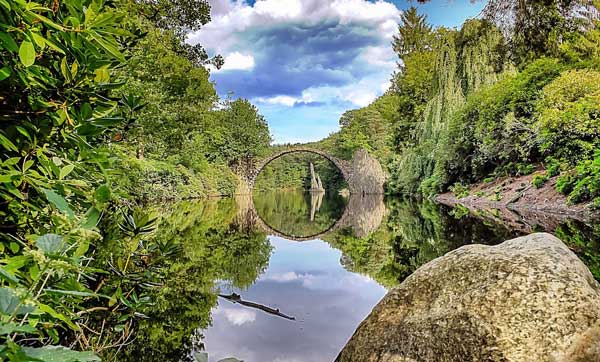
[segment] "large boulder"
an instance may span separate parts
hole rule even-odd
[[[558,239],[550,234],[538,233],[508,241],[496,246],[470,245],[457,249],[421,267],[398,287],[390,292],[374,309],[369,317],[363,321],[336,361],[341,362],[489,361],[582,362],[600,361],[600,286],[583,263]]]

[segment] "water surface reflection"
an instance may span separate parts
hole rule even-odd
[[[269,305],[288,315],[294,316],[297,321],[291,321],[223,300],[219,300],[219,305],[213,312],[213,327],[206,331],[204,343],[212,361],[234,356],[247,362],[290,361],[333,361],[356,327],[368,314],[372,308],[385,294],[386,289],[367,276],[349,272],[340,265],[341,252],[321,240],[299,243],[276,237],[269,237],[270,242],[274,249],[266,272],[249,289],[223,288],[228,292],[234,292],[242,295],[244,299]]]
[[[180,252],[169,262],[163,287],[147,292],[153,302],[143,313],[149,317],[138,321],[135,341],[122,350],[118,361],[138,361],[141,355],[145,361],[192,361],[196,353],[208,353],[211,362],[228,357],[235,357],[246,362],[308,362],[333,360],[360,322],[388,289],[397,285],[424,263],[466,244],[495,244],[533,230],[553,232],[569,245],[591,269],[596,278],[600,278],[600,228],[598,223],[589,223],[562,218],[552,222],[516,214],[510,219],[501,211],[484,214],[459,208],[455,210],[429,202],[392,199],[383,202],[382,198],[353,198],[341,200],[324,195],[320,207],[304,194],[268,195],[254,203],[248,198],[179,203],[155,206],[161,213],[161,223],[153,238],[180,246]],[[306,231],[321,233],[317,240],[292,241],[274,234],[258,221],[257,208],[268,211],[262,216],[267,222],[298,233]],[[297,318],[291,321],[255,308],[249,308],[217,297],[235,292],[244,300],[260,304]],[[99,250],[99,257],[116,249],[108,244],[104,250]],[[311,220],[326,228],[325,232],[311,224]],[[292,216],[279,214],[290,211]],[[292,225],[300,220],[303,225]]]

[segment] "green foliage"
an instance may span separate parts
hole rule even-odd
[[[450,191],[458,198],[463,198],[469,196],[469,188],[459,183],[456,183],[450,187]]]
[[[403,58],[409,60],[396,81],[395,89],[404,101],[399,111],[402,115],[397,124],[395,139],[395,148],[401,151],[400,155],[392,159],[390,166],[392,177],[387,189],[392,193],[439,192],[450,183],[448,175],[442,170],[455,162],[448,157],[458,156],[464,143],[470,141],[474,129],[450,124],[454,113],[464,105],[466,95],[498,80],[506,69],[511,69],[506,63],[506,55],[502,50],[503,39],[499,31],[487,22],[477,21],[468,21],[460,32],[438,28],[433,48],[427,53],[412,53]],[[420,60],[413,64],[412,59]],[[415,88],[417,84],[423,85]]]
[[[238,181],[227,167],[232,158],[253,157],[253,141],[260,152],[266,148],[270,139],[265,121],[247,101],[222,102],[224,106],[216,111],[218,98],[202,64],[219,64],[219,58],[209,59],[201,47],[183,44],[183,29],[196,29],[210,19],[207,1],[157,1],[45,0],[38,2],[0,0],[0,118],[0,254],[0,360],[81,361],[99,360],[92,352],[79,352],[47,345],[61,343],[96,352],[127,345],[134,336],[134,330],[152,304],[152,288],[164,278],[168,258],[181,252],[179,245],[170,241],[150,239],[155,227],[152,219],[138,213],[125,213],[121,230],[106,234],[107,225],[100,217],[110,210],[114,213],[117,197],[205,196],[216,192],[232,194]],[[211,166],[209,157],[217,151],[206,147],[208,136],[224,140],[237,148],[227,154],[219,153],[212,158],[220,160]],[[101,240],[114,246],[117,252],[109,258],[94,261]],[[232,126],[210,134],[206,130],[221,121]],[[142,161],[147,143],[150,155],[163,161]],[[182,151],[168,159],[166,147]],[[241,244],[233,257],[250,248]],[[117,187],[114,181],[125,181]],[[232,274],[238,265],[229,268]]]
[[[116,162],[116,167],[121,170],[115,178],[115,191],[128,198],[136,200],[174,200],[192,198],[201,198],[209,196],[228,195],[233,195],[238,187],[238,180],[230,168],[222,164],[211,165],[198,171],[167,159],[167,161],[161,161],[150,159],[140,160],[128,152],[117,151],[118,158]]]
[[[537,174],[539,175],[535,175],[532,180],[532,185],[536,188],[538,189],[543,187],[547,181],[548,179],[549,178],[545,175],[541,175]]]
[[[570,248],[574,250],[590,270],[596,279],[600,279],[600,227],[597,223],[589,225],[586,225],[576,221],[569,221],[558,226],[554,232],[555,235],[566,243]]]
[[[236,203],[232,198],[210,201],[196,202],[186,201],[164,205],[148,205],[144,214],[151,213],[159,216],[154,232],[144,237],[143,248],[137,249],[130,258],[126,282],[130,285],[136,276],[143,283],[159,283],[161,288],[146,288],[144,293],[149,302],[141,305],[138,311],[148,318],[136,319],[134,339],[117,355],[115,350],[106,350],[102,357],[108,360],[137,361],[142,354],[145,361],[184,360],[198,337],[196,331],[207,328],[211,322],[211,309],[217,305],[217,295],[220,287],[227,286],[244,289],[250,286],[266,268],[271,251],[271,246],[265,234],[253,231],[243,231],[238,223]],[[119,229],[113,224],[107,228],[117,234],[108,239],[108,245],[101,249],[98,262],[115,260],[118,268],[119,260],[126,262],[128,253],[120,244]],[[94,321],[98,329],[105,322],[105,329],[115,340],[119,334],[109,327],[122,325],[118,314],[109,314]],[[122,279],[113,274],[110,279]],[[107,281],[108,286],[116,284]]]
[[[556,187],[559,192],[565,195],[568,195],[568,201],[572,203],[577,203],[594,200],[596,198],[600,195],[600,151],[597,151],[595,159],[581,161],[573,170],[563,175],[558,178]]]
[[[529,1],[507,0],[492,0],[484,7],[483,16],[493,22],[510,34],[510,48],[513,58],[517,64],[522,65],[543,56],[557,56],[565,36],[577,31],[577,29],[591,26],[591,19],[594,15],[594,10],[590,9],[590,1],[584,0],[535,0]]]
[[[88,249],[101,238],[96,226],[110,198],[106,191],[108,154],[94,147],[113,130],[129,121],[121,115],[123,104],[109,92],[119,86],[114,77],[114,70],[123,65],[140,34],[131,27],[131,21],[118,4],[113,2],[72,0],[59,2],[49,1],[36,2],[14,1],[0,3],[0,53],[2,57],[2,71],[0,91],[0,115],[2,122],[0,133],[0,192],[1,266],[4,276],[1,289],[5,309],[0,317],[2,325],[18,324],[35,326],[35,333],[29,330],[15,330],[8,343],[0,351],[0,359],[19,360],[35,358],[45,361],[58,360],[81,361],[98,360],[92,353],[79,353],[63,348],[36,348],[23,346],[28,343],[38,347],[43,344],[58,343],[60,336],[82,335],[87,302],[99,303],[104,296],[95,293],[92,288],[95,270],[89,266]]]
[[[271,139],[266,121],[253,105],[244,99],[220,101],[210,80],[208,70],[189,58],[181,48],[180,38],[176,32],[157,29],[147,22],[141,21],[139,25],[148,30],[148,34],[136,49],[127,67],[123,68],[119,78],[126,83],[127,92],[138,96],[145,106],[135,114],[135,121],[128,124],[120,138],[121,143],[115,147],[117,154],[126,154],[120,165],[124,177],[117,185],[125,184],[125,192],[131,194],[136,198],[144,197],[178,199],[218,194],[233,195],[238,183],[226,168],[266,154]]]
[[[256,210],[260,218],[273,229],[287,235],[302,237],[321,234],[331,228],[342,215],[346,205],[346,200],[335,192],[317,193],[298,191],[279,191],[274,192],[260,193],[255,194],[253,199]],[[311,214],[314,218],[310,218]]]
[[[401,17],[401,23],[398,28],[398,34],[393,37],[393,49],[401,58],[407,55],[418,52],[424,52],[429,50],[433,41],[434,33],[430,25],[427,25],[426,16],[418,14],[416,8],[413,6],[406,11],[402,12]]]
[[[264,117],[258,113],[258,109],[248,101],[243,99],[238,99],[234,101],[226,101],[224,109],[217,112],[217,122],[210,132],[214,132],[209,149],[210,154],[220,155],[229,164],[258,157],[263,156],[267,153],[271,139],[267,123]],[[216,134],[218,132],[222,133],[220,135]]]
[[[398,39],[410,39],[417,30],[425,35],[432,31],[435,39],[428,51],[403,51],[399,41],[396,47],[403,61],[394,77],[394,89],[401,101],[395,130],[394,149],[398,154],[390,158],[388,192],[408,194],[423,193],[434,194],[457,182],[466,183],[478,182],[489,175],[525,175],[533,172],[538,164],[550,159],[548,179],[584,160],[590,160],[598,146],[598,96],[597,49],[598,28],[591,26],[594,9],[580,17],[574,15],[579,7],[579,1],[524,3],[510,0],[497,0],[487,4],[484,14],[489,21],[468,20],[459,31],[424,28],[425,19],[410,13],[411,23],[403,20]],[[588,199],[588,187],[582,182],[572,200]],[[564,179],[559,183],[564,192],[570,193],[576,185]],[[511,56],[521,68],[517,73],[509,60]],[[506,30],[509,24],[506,40],[500,29]],[[505,24],[505,19],[512,19],[515,23]],[[541,185],[542,179],[538,178],[535,183]]]
[[[339,121],[341,127],[340,131],[331,135],[327,138],[323,140],[311,145],[317,148],[323,149],[340,158],[348,160],[352,158],[356,150],[361,148],[366,150],[376,157],[383,159],[387,157],[390,153],[391,135],[392,126],[397,113],[399,98],[391,93],[387,93],[380,97],[367,107],[355,110],[348,111],[343,114]]]
[[[311,180],[309,164],[314,164],[315,172],[319,175],[326,190],[335,192],[343,188],[346,184],[341,173],[336,166],[322,156],[304,152],[305,153],[294,153],[285,155],[269,163],[258,176],[255,182],[254,190],[259,192],[280,189],[310,190],[311,184]]]
[[[559,160],[573,164],[582,159],[590,159],[600,144],[600,72],[588,69],[564,71],[560,76],[543,89],[543,96],[537,106],[537,120],[535,127],[541,131],[539,135],[540,151],[544,154],[551,155]]]

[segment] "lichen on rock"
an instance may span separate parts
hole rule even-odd
[[[455,250],[423,266],[387,295],[360,326],[338,357],[337,362],[393,362],[426,361],[462,362],[468,361],[521,362],[525,361],[550,362],[600,361],[600,344],[598,326],[600,322],[600,286],[583,263],[558,239],[550,234],[538,233],[508,241],[496,246],[470,245]]]

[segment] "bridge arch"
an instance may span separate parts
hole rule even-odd
[[[306,147],[294,147],[292,148],[282,149],[259,162],[250,173],[248,176],[248,182],[251,190],[253,189],[255,182],[258,176],[264,169],[268,165],[275,160],[289,154],[296,153],[310,153],[318,155],[330,161],[335,167],[339,169],[345,180],[349,182],[351,177],[351,162],[337,158],[324,151],[317,149]]]
[[[256,217],[255,221],[257,226],[262,230],[273,236],[281,237],[288,240],[299,242],[314,240],[319,239],[330,233],[340,229],[346,227],[348,223],[347,218],[348,220],[349,210],[348,205],[345,206],[342,215],[326,229],[314,235],[305,235],[299,236],[283,232],[269,225],[261,216],[254,205],[253,200],[252,202],[253,212],[255,213]]]

